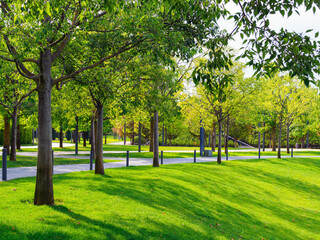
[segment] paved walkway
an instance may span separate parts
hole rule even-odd
[[[36,176],[36,166],[32,167],[28,167],[8,168],[7,172],[8,180],[19,178],[28,177],[32,177]],[[74,172],[85,171],[89,171],[89,164],[75,164],[71,165],[54,165],[54,174],[60,174]],[[125,159],[126,158],[105,157],[103,158],[106,159],[121,160],[118,162],[114,162],[104,163],[104,169],[113,168],[120,168],[126,166]],[[129,165],[132,166],[139,166],[152,165],[152,158],[130,158]],[[195,160],[192,158],[172,158],[168,159],[164,159],[164,164],[176,164],[187,163],[191,163]],[[258,158],[255,156],[235,156],[233,157],[229,157],[229,160],[237,160],[254,159]],[[205,162],[216,161],[216,157],[198,157],[196,162]],[[318,156],[297,156],[295,157],[303,158],[320,157]],[[275,156],[264,156],[261,158],[275,158]],[[0,182],[2,178],[2,172],[0,169]],[[80,158],[89,158],[86,156],[77,156]],[[225,161],[225,157],[223,157],[222,160]]]

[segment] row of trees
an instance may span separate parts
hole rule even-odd
[[[243,55],[256,70],[258,75],[263,73],[269,75],[278,69],[289,71],[291,77],[298,76],[307,84],[319,70],[318,42],[305,35],[284,30],[277,32],[270,28],[267,16],[276,12],[289,16],[300,5],[305,5],[307,9],[316,8],[312,1],[253,1],[233,1],[240,6],[239,12],[232,14],[226,9],[226,1],[191,0],[187,1],[88,1],[51,1],[41,0],[35,1],[14,0],[0,2],[0,31],[1,35],[0,50],[1,66],[11,87],[10,94],[14,93],[17,85],[21,86],[17,99],[9,104],[2,104],[7,109],[15,109],[21,106],[25,99],[35,93],[37,102],[38,152],[37,173],[34,203],[38,205],[54,203],[52,179],[52,110],[60,111],[60,122],[68,114],[61,107],[63,99],[75,98],[67,112],[75,115],[75,122],[79,122],[80,117],[87,118],[82,124],[90,124],[93,147],[95,151],[95,173],[104,174],[102,148],[103,121],[111,116],[113,110],[117,109],[126,115],[128,108],[113,108],[118,104],[133,107],[137,113],[140,107],[153,115],[150,128],[153,128],[154,166],[159,166],[158,155],[158,121],[159,111],[166,112],[184,76],[185,69],[179,70],[179,61],[188,61],[201,52],[208,52],[207,57],[193,73],[194,82],[203,84],[206,90],[214,96],[209,102],[217,101],[221,106],[226,100],[225,88],[233,84],[233,78],[228,72],[232,64],[233,53],[225,50],[229,40],[238,32],[247,37],[244,43],[247,47]],[[235,29],[229,33],[220,29],[217,23],[220,18],[234,19]],[[219,113],[219,127],[226,116],[222,111],[222,106],[212,111]],[[90,116],[75,110],[86,107],[91,108]],[[53,88],[62,91],[54,98]],[[11,125],[15,126],[15,116]]]

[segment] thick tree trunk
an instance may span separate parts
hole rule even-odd
[[[87,135],[87,131],[83,131],[82,133],[83,139],[83,147],[86,147]]]
[[[154,115],[153,132],[153,167],[159,167],[159,144],[158,127],[158,111],[154,111]]]
[[[153,117],[151,117],[150,124],[150,135],[149,148],[149,152],[153,152],[154,148],[153,150],[154,144],[153,144],[154,142],[153,138],[154,138],[153,134],[154,132],[153,130],[154,126]]]
[[[63,140],[64,138],[63,133],[63,129],[62,124],[60,124],[59,137],[59,147],[62,148],[63,148]]]
[[[20,128],[20,124],[17,124],[17,149],[19,149],[20,151],[21,147],[21,137]]]
[[[212,137],[212,146],[211,147],[213,152],[215,152],[216,142],[216,124],[213,124]]]
[[[11,138],[11,146],[10,161],[16,161],[16,150],[17,132],[17,107],[13,108],[12,117],[12,121]]]
[[[281,139],[282,125],[282,114],[280,117],[279,129],[278,144],[278,158],[281,159]]]
[[[96,141],[96,150],[95,169],[95,174],[99,174],[104,175],[103,155],[103,106],[101,102],[97,102],[97,117],[98,115],[97,122]]]
[[[51,75],[51,51],[46,49],[41,55],[40,61],[40,65],[41,75],[38,87],[38,151],[37,172],[35,193],[34,200],[34,205],[54,205],[54,200],[52,178],[52,136],[51,113],[51,93],[53,82]]]
[[[222,160],[221,162],[221,156],[222,140],[222,120],[219,120],[218,123],[218,148],[217,163],[220,164],[221,164]]]

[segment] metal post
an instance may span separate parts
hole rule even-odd
[[[2,153],[2,181],[7,181],[7,149],[5,148],[3,148]]]
[[[291,158],[293,158],[293,147],[291,147]]]
[[[90,153],[90,170],[93,170],[93,150],[91,150]]]
[[[126,167],[130,166],[129,165],[129,150],[127,150],[126,157]]]
[[[261,126],[259,122],[259,126],[258,124],[259,128],[258,141],[258,145],[259,151],[258,149],[259,152],[258,157],[260,160],[261,156],[261,139],[260,126]]]
[[[163,165],[163,151],[161,151],[161,165]]]
[[[52,149],[52,176],[54,173],[54,152]]]
[[[194,150],[194,163],[196,163],[196,150]]]
[[[226,161],[228,161],[228,150],[226,153]]]

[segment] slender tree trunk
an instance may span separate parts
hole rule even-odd
[[[96,150],[95,169],[95,174],[99,174],[104,175],[103,155],[103,107],[102,103],[98,101],[97,104],[97,117],[98,115],[97,122],[96,141]]]
[[[217,123],[213,124],[213,128],[212,143],[212,151],[215,152],[216,142],[216,124]]]
[[[167,128],[165,128],[165,146],[167,146]]]
[[[83,139],[83,147],[86,147],[87,135],[87,131],[83,131],[82,133]]]
[[[15,107],[14,109],[13,107],[12,117],[12,121],[11,138],[11,146],[10,161],[16,161],[16,152],[17,134],[17,107]]]
[[[155,110],[154,112],[154,116],[153,133],[153,167],[159,167],[159,144],[158,127],[158,111]]]
[[[286,124],[286,133],[287,137],[286,135],[286,140],[287,154],[291,153],[290,152],[289,147],[289,124]]]
[[[218,122],[218,128],[219,126],[218,133],[218,148],[217,163],[220,164],[221,164],[222,161],[221,156],[222,140],[222,120],[219,119]],[[220,119],[220,116],[219,117]]]
[[[63,140],[64,138],[63,133],[63,129],[62,124],[60,124],[59,139],[60,140],[59,143],[60,141],[59,146],[61,148],[63,148]]]
[[[276,151],[276,129],[275,127],[272,131],[272,151]]]
[[[236,148],[238,148],[238,143],[236,138],[234,138],[235,149]]]
[[[281,139],[282,125],[282,115],[280,116],[279,131],[278,146],[278,158],[281,159]]]
[[[263,152],[265,152],[265,131],[264,129],[263,136]],[[265,122],[263,122],[263,127],[265,127]]]
[[[164,138],[165,130],[164,124],[163,122],[162,135],[162,146],[164,146],[164,140],[165,136]]]
[[[139,120],[139,139],[138,148],[138,152],[141,152],[141,123]]]
[[[52,180],[52,136],[51,113],[51,93],[53,84],[53,80],[51,76],[51,50],[46,49],[41,53],[40,62],[40,71],[41,73],[39,81],[38,90],[38,150],[37,173],[34,201],[34,205],[54,205],[53,185]]]
[[[154,123],[153,119],[154,121],[153,117],[151,117],[150,124],[150,139],[149,148],[149,152],[153,152],[154,148],[153,150],[154,144],[153,145],[154,141],[153,139],[154,137],[154,133],[153,135],[154,131],[153,129],[154,127]]]
[[[91,119],[91,130],[90,128],[91,134],[90,133],[91,137],[90,135],[91,142],[91,150],[93,153],[93,157],[95,160],[95,122],[94,115]]]
[[[126,121],[124,124],[124,145],[126,145]]]
[[[79,136],[78,129],[78,118],[77,116],[75,117],[76,125],[74,133],[76,134],[74,134],[75,136],[75,154],[78,154],[78,140]]]
[[[227,157],[228,154],[228,141],[229,131],[229,127],[230,119],[228,115],[227,119],[226,128],[226,138],[225,145],[226,143],[225,149],[225,153]]]
[[[132,121],[132,130],[131,141],[131,145],[134,145],[135,144],[134,139],[135,135],[134,128],[134,121]]]
[[[20,151],[21,147],[21,137],[20,126],[21,128],[20,124],[17,124],[17,149],[19,149]]]
[[[302,137],[301,142],[301,147],[303,150],[304,146],[304,143],[305,137]]]
[[[95,118],[94,125],[94,142],[95,146],[94,151],[94,159],[96,159],[97,148],[96,147],[97,143],[97,139],[98,125],[97,126],[98,122],[97,124],[98,120],[96,119]]]
[[[107,144],[107,134],[104,134],[105,138],[105,143],[103,144]]]

